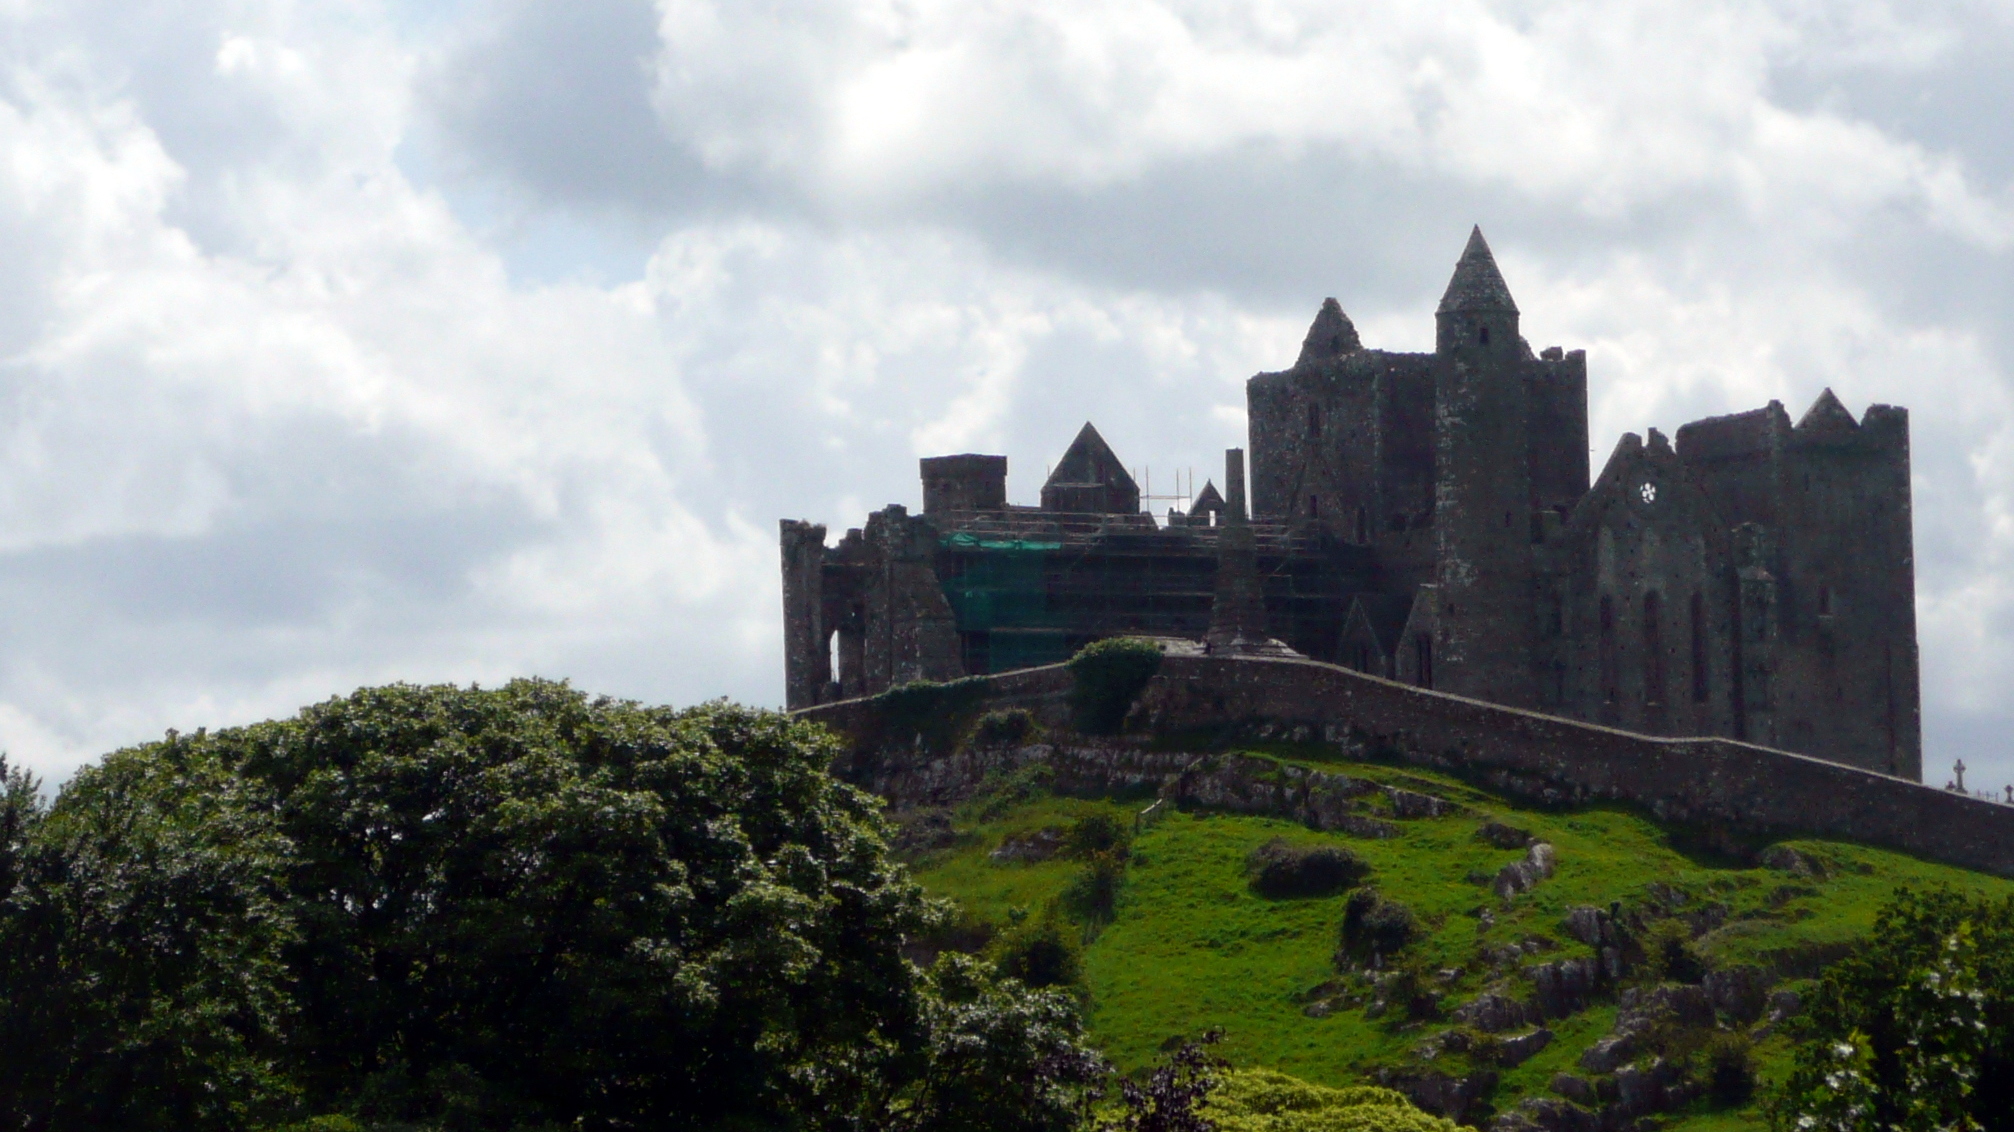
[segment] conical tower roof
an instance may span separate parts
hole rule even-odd
[[[1325,299],[1306,337],[1296,365],[1300,367],[1319,364],[1336,359],[1361,349],[1361,341],[1356,329],[1335,298]]]
[[[1506,311],[1515,314],[1518,310],[1478,225],[1474,228],[1437,310],[1441,314],[1467,310]]]
[[[1086,422],[1047,480],[1045,486],[1075,484],[1097,484],[1136,490],[1136,484],[1116,455],[1091,423]]]

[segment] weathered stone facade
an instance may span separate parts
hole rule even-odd
[[[1005,457],[965,455],[924,460],[924,515],[891,506],[831,549],[821,527],[784,523],[787,702],[794,708],[875,692],[908,678],[993,673],[1062,659],[1088,641],[1122,632],[1179,637],[1261,655],[1282,649],[1426,687],[1661,736],[1725,736],[1920,779],[1920,755],[1907,411],[1878,404],[1857,421],[1828,390],[1794,426],[1782,405],[1683,425],[1675,437],[1625,435],[1590,486],[1585,353],[1551,348],[1535,354],[1521,336],[1516,305],[1479,231],[1472,234],[1438,310],[1435,352],[1418,355],[1367,349],[1335,300],[1323,303],[1293,368],[1249,380],[1250,499],[1242,451],[1227,459],[1225,495],[1207,485],[1190,509],[1159,522],[1139,510],[1139,487],[1088,423],[1044,487],[1039,508],[1005,502]],[[1216,609],[1222,595],[1237,595],[1236,617]]]

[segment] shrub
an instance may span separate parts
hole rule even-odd
[[[1131,835],[1123,822],[1109,812],[1099,811],[1082,817],[1073,823],[1066,837],[1066,851],[1073,856],[1087,857],[1103,853],[1116,853],[1123,858]]]
[[[1099,923],[1110,920],[1115,913],[1117,897],[1124,880],[1124,857],[1117,852],[1105,851],[1089,854],[1085,869],[1071,881],[1062,894],[1063,903],[1075,914],[1086,921]]]
[[[1162,656],[1159,645],[1150,640],[1121,637],[1097,641],[1079,651],[1067,664],[1075,679],[1072,693],[1073,723],[1080,732],[1092,735],[1117,734],[1135,698],[1143,691],[1159,667]]]
[[[1036,734],[1037,730],[1033,716],[1024,708],[988,712],[980,717],[974,728],[972,741],[983,746],[1015,746],[1024,744]]]
[[[1411,941],[1417,931],[1417,923],[1410,909],[1402,903],[1385,898],[1373,888],[1362,888],[1351,894],[1346,904],[1340,935],[1339,965],[1346,959],[1360,962],[1376,957],[1387,957],[1397,954]]]
[[[926,749],[942,752],[951,747],[976,708],[983,702],[988,685],[984,677],[970,677],[946,682],[918,680],[892,687],[876,696],[873,701],[880,710],[884,726],[893,734],[918,738]]]
[[[1705,1082],[1708,1093],[1714,1104],[1724,1107],[1732,1107],[1746,1103],[1754,1093],[1756,1074],[1751,1040],[1745,1035],[1738,1033],[1721,1033],[1709,1039],[1703,1051]]]
[[[1665,919],[1657,922],[1643,935],[1642,944],[1645,955],[1646,973],[1651,980],[1698,984],[1707,972],[1706,962],[1695,947],[1687,924],[1683,920]]]
[[[1794,1031],[1800,1042],[1792,1072],[1765,1104],[1773,1128],[1854,1132],[1896,1129],[1969,1128],[1998,1132],[2014,1129],[2014,950],[2014,898],[1994,899],[1939,887],[1923,891],[1898,890],[1876,916],[1872,932],[1852,953],[1829,968],[1805,1002],[1805,1013]]]
[[[1082,954],[1074,932],[1052,916],[1026,919],[1000,936],[994,944],[994,970],[1000,977],[1016,979],[1031,988],[1063,987],[1075,989],[1082,981]]]
[[[1334,1088],[1316,1085],[1271,1070],[1249,1069],[1227,1071],[1202,1110],[1220,1132],[1279,1132],[1288,1128],[1300,1132],[1461,1132],[1452,1121],[1426,1113],[1395,1090],[1371,1086]]]
[[[1337,846],[1302,846],[1290,844],[1282,838],[1275,838],[1256,848],[1247,858],[1247,867],[1253,890],[1263,896],[1278,898],[1327,896],[1360,883],[1371,871],[1370,867],[1350,850]]]

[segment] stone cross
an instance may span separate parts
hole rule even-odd
[[[2010,784],[2005,787],[2005,801],[2009,804],[2014,804],[2014,784]]]
[[[1965,791],[1963,777],[1966,767],[1961,758],[1955,764],[1954,769],[1956,776],[1956,788],[1960,793]]]

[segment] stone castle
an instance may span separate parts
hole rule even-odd
[[[1244,452],[1227,452],[1224,491],[1208,485],[1186,510],[1142,514],[1139,486],[1088,423],[1043,485],[1038,507],[1007,503],[1005,456],[963,454],[922,460],[922,514],[891,505],[829,547],[823,526],[784,520],[781,533],[788,706],[793,709],[876,693],[911,679],[943,680],[1055,663],[1102,636],[1143,635],[1190,641],[1195,652],[1306,657],[1427,688],[1652,735],[1728,737],[1919,780],[1921,759],[1907,410],[1875,404],[1858,420],[1827,390],[1794,425],[1781,404],[1683,425],[1675,436],[1625,434],[1590,486],[1585,353],[1551,347],[1535,355],[1520,334],[1518,309],[1479,230],[1472,234],[1439,306],[1433,353],[1368,350],[1335,300],[1325,301],[1292,368],[1248,380],[1249,500]]]

